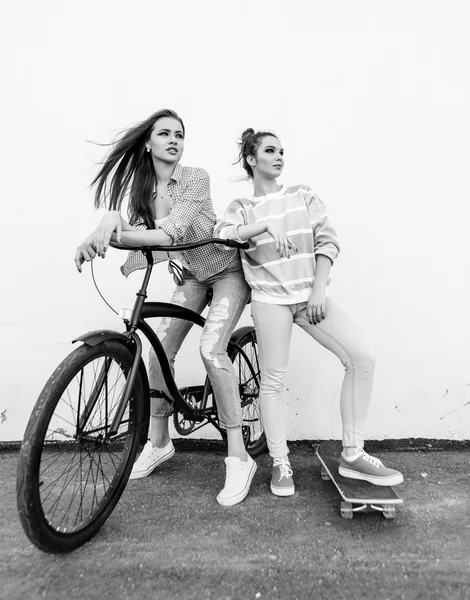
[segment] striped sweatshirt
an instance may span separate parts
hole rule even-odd
[[[223,220],[217,223],[214,233],[216,237],[240,240],[237,233],[238,226],[277,220],[294,243],[299,251],[291,254],[290,258],[280,256],[275,247],[275,240],[266,232],[249,240],[249,249],[240,251],[245,277],[253,292],[253,299],[261,302],[277,304],[293,304],[307,301],[312,291],[316,265],[316,256],[324,255],[334,262],[339,252],[339,245],[336,233],[331,224],[324,203],[305,185],[284,186],[277,192],[260,197],[251,197],[234,200],[226,210]]]

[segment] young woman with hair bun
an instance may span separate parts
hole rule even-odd
[[[90,261],[96,256],[105,257],[110,238],[132,246],[191,243],[212,237],[216,220],[211,200],[209,175],[204,169],[181,166],[180,161],[184,149],[185,129],[182,119],[173,110],[161,110],[123,133],[115,143],[92,184],[96,188],[95,205],[105,204],[109,209],[94,232],[77,249],[74,261],[79,272],[84,261]],[[209,245],[179,253],[154,252],[155,262],[177,259],[183,264],[182,280],[175,290],[171,302],[201,313],[208,303],[207,291],[212,288],[213,297],[200,340],[200,353],[217,398],[220,424],[226,429],[228,446],[225,486],[217,496],[219,504],[229,506],[242,501],[248,493],[257,466],[245,450],[242,434],[242,416],[238,384],[227,350],[228,342],[250,296],[250,289],[245,282],[238,251],[231,248],[226,254]],[[176,453],[169,432],[169,418],[172,413],[172,406],[168,399],[168,392],[155,353],[151,350],[149,361],[149,381],[151,389],[151,409],[150,438],[133,467],[131,480],[145,477]],[[163,319],[157,331],[173,371],[176,355],[191,326],[188,322],[177,319]],[[121,271],[126,276],[135,270],[148,266],[141,252],[131,252]],[[122,200],[129,195],[129,222],[120,215]]]
[[[218,237],[250,242],[249,249],[240,252],[246,280],[252,289],[252,314],[255,325],[260,353],[261,375],[260,409],[270,455],[273,459],[271,490],[277,496],[289,496],[295,492],[292,467],[289,461],[284,419],[284,388],[292,327],[295,323],[314,339],[337,356],[345,368],[340,400],[343,449],[340,460],[339,473],[346,477],[365,480],[377,485],[395,485],[403,482],[403,476],[396,470],[385,467],[381,461],[367,454],[363,449],[365,426],[371,398],[375,360],[362,343],[361,337],[349,319],[327,293],[330,269],[339,252],[338,238],[323,203],[307,185],[280,185],[277,181],[284,168],[284,151],[278,136],[271,132],[246,129],[239,143],[239,160],[253,183],[253,195],[233,201],[226,210],[223,221],[218,223],[215,233]]]

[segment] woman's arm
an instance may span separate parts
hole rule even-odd
[[[173,238],[162,229],[147,230],[126,230],[121,232],[120,240],[118,240],[116,234],[112,234],[111,239],[114,241],[119,241],[130,246],[151,246],[155,245],[168,246],[173,245]]]
[[[316,256],[316,261],[315,276],[314,280],[313,289],[316,289],[325,291],[328,281],[332,264],[331,260],[326,256],[321,254]]]
[[[314,237],[314,251],[316,259],[320,254],[328,257],[333,265],[337,257],[340,250],[337,233],[331,223],[326,207],[322,201],[308,188],[305,201],[310,218]]]
[[[290,250],[297,252],[297,249],[292,241],[283,228],[273,221],[269,222],[265,221],[257,223],[245,224],[245,209],[242,201],[236,200],[227,208],[223,220],[217,224],[214,233],[215,237],[234,239],[238,241],[244,242],[264,233],[268,233],[274,239],[276,246],[276,250],[283,256],[290,258]]]
[[[94,259],[97,253],[96,252],[93,242],[95,232],[92,232],[78,247],[74,259],[75,264],[77,269],[81,274],[82,270],[82,264],[86,261],[90,261]]]
[[[276,222],[262,222],[249,225],[241,225],[236,229],[238,237],[241,241],[245,241],[266,232],[274,239],[276,250],[282,258],[285,254],[286,258],[290,258],[290,250],[298,251],[292,240],[286,233],[284,228],[280,227]]]
[[[168,246],[173,244],[173,239],[161,229],[149,230],[137,230],[132,228],[124,219],[123,227],[118,239],[117,233],[111,233],[105,247],[99,253],[95,245],[96,231],[90,234],[77,249],[74,260],[78,271],[82,273],[82,263],[92,261],[97,255],[104,258],[107,247],[109,243],[109,239],[121,243],[131,246],[157,245]]]
[[[311,324],[316,324],[326,317],[326,288],[332,263],[328,257],[322,254],[316,255],[316,262],[315,273],[312,292],[307,303],[307,318]]]
[[[92,261],[97,255],[104,258],[111,237],[115,231],[114,240],[121,241],[122,231],[132,231],[135,229],[120,215],[119,211],[108,211],[102,218],[95,231],[88,235],[86,239],[78,246],[74,259],[78,271],[82,273],[82,263]]]
[[[240,241],[246,241],[258,235],[264,234],[267,230],[267,223],[256,223],[249,225],[242,225],[238,226],[235,230],[237,236]]]
[[[104,257],[106,251],[112,234],[115,233],[115,241],[120,242],[122,231],[131,231],[135,229],[121,216],[119,211],[116,210],[106,211],[94,233],[93,242],[97,255]]]

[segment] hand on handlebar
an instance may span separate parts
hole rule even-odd
[[[104,258],[113,232],[116,234],[116,239],[121,242],[122,224],[121,217],[119,211],[108,211],[103,217],[95,231],[88,236],[77,249],[75,255],[75,263],[78,271],[82,273],[82,264],[92,260],[97,255]]]
[[[94,233],[93,243],[97,254],[104,258],[106,252],[111,238],[111,234],[115,233],[117,241],[121,243],[122,225],[121,216],[119,211],[114,210],[112,211],[108,211],[103,217]]]
[[[81,273],[82,271],[82,264],[89,261],[93,260],[97,253],[94,246],[93,241],[95,232],[93,232],[79,245],[76,251],[74,260],[76,265],[77,270]]]
[[[182,244],[162,245],[150,245],[146,244],[138,245],[132,245],[121,243],[123,242],[118,243],[111,240],[109,244],[113,248],[125,250],[158,251],[169,252],[184,251],[211,244],[225,245],[234,248],[243,249],[247,249],[249,246],[248,242],[240,242],[232,239],[210,238],[209,238],[195,242]]]

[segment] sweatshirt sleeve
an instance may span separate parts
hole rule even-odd
[[[239,238],[237,231],[239,226],[247,224],[246,213],[244,208],[240,200],[234,200],[227,208],[222,219],[217,221],[214,231],[214,237],[225,239],[231,239],[243,243],[244,241]],[[222,250],[230,250],[230,247],[224,246],[218,244],[217,247]]]
[[[305,201],[310,218],[314,237],[314,254],[327,256],[333,264],[338,256],[340,249],[337,233],[331,223],[325,204],[312,191],[308,189],[306,195]]]
[[[209,174],[203,169],[194,169],[194,172],[183,193],[181,200],[176,201],[169,214],[160,225],[160,228],[173,238],[173,243],[180,243],[184,238],[186,231],[190,225],[204,209],[208,200],[210,199],[210,181]]]

